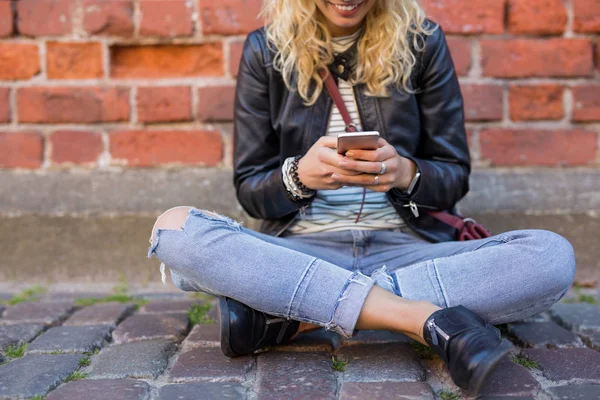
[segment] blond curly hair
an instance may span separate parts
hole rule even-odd
[[[427,27],[425,23],[426,15],[417,0],[374,0],[375,4],[366,16],[364,26],[365,31],[357,45],[357,65],[350,80],[352,84],[365,83],[367,87],[367,95],[382,97],[390,96],[387,87],[395,83],[397,88],[412,92],[409,82],[417,59],[410,47],[422,52],[425,42],[423,35],[430,35],[438,28],[437,24]],[[316,0],[265,0],[261,14],[269,23],[266,27],[267,40],[276,54],[273,64],[274,68],[282,74],[285,83],[289,90],[297,91],[304,100],[306,105],[313,105],[323,89],[323,81],[318,71],[333,62],[333,52],[331,44],[331,34],[325,24],[324,17],[317,7]],[[297,70],[296,86],[292,85],[292,73]],[[310,93],[311,82],[315,82],[315,89]]]

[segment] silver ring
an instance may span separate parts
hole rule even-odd
[[[385,174],[387,167],[384,162],[381,162],[381,170],[379,172],[380,175]]]
[[[378,185],[379,184],[378,179],[379,181],[379,175],[375,175],[374,184],[374,185]]]

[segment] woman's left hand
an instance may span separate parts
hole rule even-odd
[[[344,160],[340,162],[339,167],[350,171],[361,172],[363,174],[355,175],[342,175],[335,173],[332,176],[333,179],[345,185],[354,186],[361,186],[374,191],[386,192],[395,187],[406,190],[410,184],[416,173],[416,164],[411,160],[399,155],[393,146],[388,143],[385,139],[379,137],[379,147],[375,150],[349,150],[345,155]],[[379,174],[382,168],[382,162],[385,163],[386,169],[385,174]],[[378,176],[376,185],[375,176]]]

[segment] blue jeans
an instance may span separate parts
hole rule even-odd
[[[352,335],[364,301],[374,284],[407,299],[428,301],[444,308],[462,304],[493,324],[517,321],[548,309],[564,295],[573,281],[575,270],[574,252],[570,243],[560,235],[545,230],[520,230],[503,233],[482,240],[430,243],[405,232],[382,230],[356,230],[275,237],[246,228],[231,218],[217,214],[211,215],[192,207],[181,230],[159,228],[148,252],[148,258],[154,254],[171,269],[171,277],[177,287],[185,291],[200,291],[219,296],[227,296],[269,314],[319,325],[348,338]]]

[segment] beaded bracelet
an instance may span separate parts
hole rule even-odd
[[[316,191],[305,186],[300,180],[298,174],[298,165],[299,161],[302,156],[297,154],[291,162],[290,174],[294,183],[300,190],[304,195],[312,195],[316,193]]]

